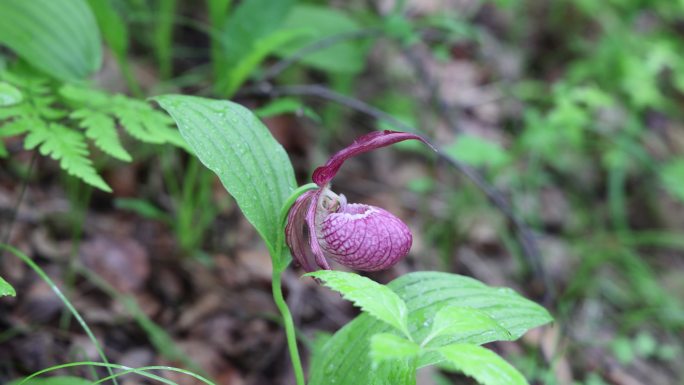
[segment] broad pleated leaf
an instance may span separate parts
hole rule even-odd
[[[434,318],[430,332],[423,344],[429,346],[436,344],[443,345],[451,341],[457,340],[462,337],[477,334],[490,334],[492,339],[501,340],[507,340],[511,338],[510,332],[504,328],[484,311],[475,308],[454,306],[446,306],[438,311]]]
[[[387,287],[357,274],[330,270],[319,270],[305,275],[314,277],[322,280],[324,285],[342,294],[344,298],[351,301],[365,312],[404,333],[408,334],[407,321],[407,316],[408,312],[405,303],[397,294]]]
[[[165,95],[154,98],[162,108],[170,114],[175,121],[183,137],[204,165],[218,175],[226,189],[235,199],[247,219],[257,230],[272,252],[275,247],[280,229],[277,222],[282,204],[296,187],[293,170],[287,154],[259,119],[251,112],[242,106],[228,101],[214,100],[191,96],[175,95]]]
[[[102,60],[100,34],[94,17],[87,3],[83,0],[1,0],[0,5],[0,14],[2,18],[0,25],[0,45],[6,45],[33,66],[60,80],[74,80],[83,79],[100,68]]]
[[[528,383],[522,374],[497,354],[490,350],[476,345],[466,344],[455,344],[440,348],[439,351],[446,360],[443,366],[449,369],[461,372],[475,379],[482,385],[527,385]]]
[[[1,277],[0,278],[0,297],[5,296],[16,296],[16,293],[14,288],[5,280]]]
[[[455,306],[479,309],[487,314],[510,333],[510,340],[516,339],[530,329],[549,322],[553,319],[544,308],[508,289],[490,287],[471,278],[441,272],[415,272],[403,276],[387,285],[406,302],[409,313],[408,319],[409,330],[416,341],[422,341],[430,331],[436,313],[446,306]],[[310,385],[320,385],[334,383],[338,385],[381,384],[380,378],[374,378],[369,357],[371,337],[375,334],[392,331],[390,326],[363,313],[336,333],[326,344],[320,353],[313,357]],[[476,333],[462,336],[459,340],[450,342],[481,344],[496,340],[497,336],[490,333]],[[420,367],[443,361],[444,357],[435,352],[421,358]]]

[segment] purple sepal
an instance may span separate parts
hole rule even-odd
[[[399,142],[412,139],[419,140],[423,142],[434,149],[426,140],[419,136],[410,133],[385,130],[370,133],[357,138],[352,144],[341,150],[330,157],[326,164],[315,169],[312,176],[313,182],[322,187],[331,181],[339,170],[345,160],[356,155]]]

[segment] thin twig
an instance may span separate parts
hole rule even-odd
[[[519,243],[523,251],[523,255],[535,278],[544,286],[545,294],[544,301],[548,303],[554,297],[552,285],[543,267],[537,243],[531,230],[514,212],[502,193],[489,183],[485,179],[477,170],[441,151],[440,146],[436,146],[438,158],[450,164],[469,179],[486,195],[490,202],[502,212],[512,225]],[[271,86],[265,82],[256,87],[243,89],[237,96],[244,97],[258,95],[266,95],[272,97],[276,97],[288,95],[315,97],[340,104],[349,108],[390,124],[399,130],[417,133],[422,133],[415,128],[397,119],[391,115],[358,99],[341,94],[320,85]]]
[[[554,290],[549,278],[544,269],[537,243],[531,230],[520,217],[515,214],[503,195],[490,185],[486,181],[476,170],[465,165],[454,164],[456,160],[452,157],[446,156],[442,158],[452,164],[476,184],[487,196],[506,216],[515,229],[516,235],[522,248],[526,261],[533,271],[535,278],[541,281],[545,290],[545,296],[544,301],[548,303],[554,298]],[[449,126],[454,133],[462,132],[457,117],[454,113],[454,109],[450,107],[441,95],[438,82],[431,76],[424,62],[420,57],[417,51],[408,48],[402,51],[406,59],[411,65],[419,78],[426,88],[429,94],[431,104],[435,106],[438,113]]]

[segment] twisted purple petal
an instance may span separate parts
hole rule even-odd
[[[412,236],[410,230],[401,220],[385,210],[377,207],[361,204],[348,204],[341,207],[339,211],[328,215],[319,225],[317,233],[318,241],[326,256],[346,266],[363,271],[374,271],[386,269],[392,266],[407,254],[412,244]]]
[[[307,226],[306,219],[307,212],[313,201],[314,196],[319,190],[308,191],[297,198],[297,199],[290,209],[285,230],[286,234],[286,242],[295,261],[307,272],[311,272],[317,270],[312,266],[315,259],[308,240],[306,236],[305,226]]]
[[[358,138],[350,145],[336,153],[327,161],[325,165],[318,167],[314,172],[312,176],[313,182],[322,187],[332,180],[344,162],[349,158],[368,151],[393,144],[402,141],[411,139],[420,140],[429,146],[434,149],[426,140],[417,135],[409,133],[386,130],[369,133]]]
[[[317,190],[316,190],[312,197],[312,200],[306,212],[306,221],[308,228],[309,243],[310,249],[313,254],[316,263],[320,268],[328,270],[331,269],[318,242],[316,234],[316,220],[320,215],[318,210],[320,198],[325,190],[322,188]]]

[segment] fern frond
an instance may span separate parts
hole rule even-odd
[[[112,99],[116,107],[113,112],[120,120],[121,124],[130,135],[143,142],[160,144],[166,141],[163,134],[171,122],[168,116],[158,111],[153,110],[147,103],[137,100],[130,99],[121,95],[117,95]]]
[[[113,191],[97,173],[91,161],[88,157],[89,153],[84,136],[79,132],[57,123],[50,123],[49,125],[44,121],[36,119],[35,124],[25,138],[24,145],[26,149],[33,149],[38,148],[41,154],[45,156],[49,156],[59,161],[61,168],[65,170],[69,174],[75,176],[92,185],[108,192]]]
[[[0,137],[9,137],[19,135],[28,132],[35,123],[35,119],[30,117],[21,117],[11,121],[0,126]]]
[[[120,94],[112,95],[96,90],[68,85],[60,88],[60,94],[71,104],[80,109],[90,109],[114,117],[125,131],[134,138],[142,142],[154,144],[169,143],[187,149],[187,145],[178,132],[172,119],[164,113],[155,109],[149,104],[144,101],[130,98]]]
[[[119,139],[114,119],[110,116],[104,113],[98,111],[87,109],[80,109],[70,113],[70,118],[79,121],[79,126],[85,129],[85,135],[94,142],[94,144],[104,152],[117,159],[128,162],[132,160],[131,156],[122,145]]]
[[[15,118],[29,114],[29,112],[26,103],[23,103],[18,105],[7,107],[0,108],[0,121],[8,119]]]

